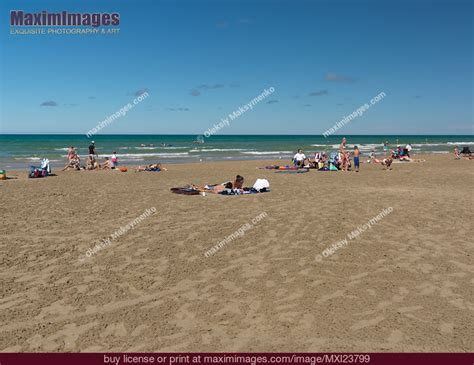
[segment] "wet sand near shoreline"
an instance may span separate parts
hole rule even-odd
[[[310,172],[303,174],[284,174],[255,168],[282,161],[240,161],[169,165],[167,172],[69,171],[42,179],[27,179],[27,171],[7,173],[18,178],[0,182],[1,216],[0,237],[0,351],[156,351],[173,352],[196,351],[386,352],[424,351],[437,352],[473,352],[472,321],[474,314],[474,276],[473,215],[474,161],[454,161],[452,155],[427,155],[425,163],[393,164],[393,171],[383,171],[380,165],[361,165],[361,172]],[[237,196],[188,196],[172,194],[169,189],[191,183],[200,185],[231,180],[239,173],[250,187],[258,177],[270,180],[271,193]],[[394,210],[326,257],[323,252],[388,208]],[[213,255],[205,258],[204,253],[245,226],[245,233],[230,240]],[[87,250],[115,233],[109,244],[88,257]]]

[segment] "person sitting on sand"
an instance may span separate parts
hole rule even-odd
[[[385,170],[392,170],[392,167],[391,167],[393,160],[393,154],[394,153],[390,152],[388,157],[382,161],[382,166],[383,166]]]
[[[370,154],[369,157],[369,161],[368,159],[367,163],[381,163],[381,161],[380,160],[376,158],[376,154],[374,149],[373,149]]]
[[[65,166],[62,171],[68,170],[69,169],[80,170],[80,158],[75,149],[72,145],[68,150],[68,154],[67,156],[68,160]]]
[[[76,157],[78,158],[74,158],[70,159],[62,170],[63,171],[65,171],[69,169],[80,170],[80,160],[78,156]]]
[[[107,157],[105,157],[105,160],[103,164],[102,165],[102,169],[111,169],[113,168],[113,164],[109,158]]]
[[[100,169],[100,165],[97,160],[92,156],[94,155],[89,155],[86,162],[86,166],[85,169],[88,170]]]
[[[237,175],[233,185],[233,189],[243,189],[244,177],[240,176],[242,175]]]
[[[298,166],[303,167],[304,165],[304,161],[306,158],[306,157],[301,149],[298,149],[297,153],[294,155],[293,160],[295,166]]]

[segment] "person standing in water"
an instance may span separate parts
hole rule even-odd
[[[385,141],[383,145],[384,156],[387,157],[388,147],[389,149],[388,142],[389,141]]]
[[[97,158],[97,154],[95,150],[95,141],[92,141],[88,148],[89,152],[89,156],[93,159],[95,159],[96,156]]]

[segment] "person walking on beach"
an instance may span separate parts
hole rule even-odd
[[[354,155],[354,168],[355,172],[359,172],[359,168],[360,160],[359,162],[360,151],[357,145],[356,147],[355,145],[353,153]]]
[[[297,153],[295,154],[293,158],[294,164],[295,166],[299,166],[303,167],[304,166],[304,162],[306,158],[306,157],[301,149],[298,149]]]
[[[384,156],[387,157],[388,147],[389,147],[388,145],[388,141],[385,141],[383,145]]]

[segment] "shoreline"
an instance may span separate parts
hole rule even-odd
[[[194,165],[198,164],[205,165],[216,163],[229,162],[233,162],[238,163],[245,162],[268,163],[269,165],[274,164],[276,165],[281,164],[281,166],[292,165],[291,158],[272,159],[266,158],[263,154],[261,158],[248,158],[244,159],[232,158],[233,159],[227,158],[207,160],[197,161],[184,161],[186,160],[173,161],[167,164],[166,159],[160,159],[145,161],[125,163],[121,163],[119,159],[119,167],[134,167],[146,165],[153,163],[161,163],[164,167],[176,165]],[[428,160],[435,156],[448,156],[454,154],[451,152],[444,152],[440,153],[432,153],[412,154],[412,159],[423,159]],[[11,168],[3,168],[0,164],[0,169],[13,172],[25,171],[25,172],[29,171],[29,166],[37,166],[39,161],[35,161],[30,165],[15,166]],[[54,163],[50,164],[53,169],[53,174],[61,170],[66,162],[65,159],[64,164]],[[369,157],[367,153],[361,154],[361,164],[364,165]],[[376,155],[379,159],[384,158],[382,154]],[[103,158],[99,158],[99,162],[103,162]],[[394,163],[398,164],[397,160],[394,160]],[[409,164],[404,162],[400,164]]]

